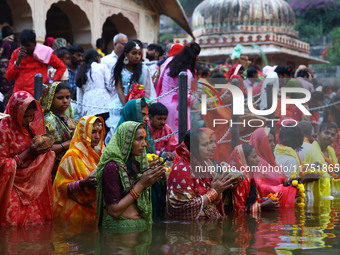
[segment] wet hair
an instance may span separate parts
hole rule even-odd
[[[308,79],[309,77],[309,72],[308,74],[307,70],[301,69],[303,70],[299,70],[297,73],[297,77],[302,77],[303,78],[307,76]]]
[[[287,126],[282,127],[281,126],[279,135],[280,143],[284,145],[292,148],[295,149],[295,150],[300,148],[303,143],[303,138],[304,138],[303,134],[299,128],[300,127],[295,126],[291,126],[287,125]]]
[[[251,153],[251,151],[255,148],[251,145],[247,144],[242,144],[242,148],[244,153],[245,158],[247,159]],[[247,163],[248,165],[248,162]]]
[[[247,70],[247,78],[254,78],[255,75],[258,74],[258,71],[256,67],[254,66],[249,66]]]
[[[36,102],[34,99],[28,106],[26,109],[26,113],[28,110],[37,110],[37,107]]]
[[[319,132],[321,132],[326,131],[330,129],[335,129],[336,131],[338,127],[337,126],[335,123],[327,122],[322,123],[319,127]]]
[[[85,83],[86,85],[87,79],[88,81],[87,72],[90,71],[90,77],[92,81],[91,69],[91,65],[93,62],[97,62],[97,58],[99,57],[99,53],[94,49],[88,49],[84,54],[84,62],[79,68],[76,78],[76,83],[77,87],[82,88],[82,87]]]
[[[148,45],[147,49],[150,50],[154,50],[159,53],[159,56],[162,56],[164,53],[164,51],[162,47],[160,46],[162,45],[156,44],[152,44]]]
[[[169,74],[170,77],[177,77],[181,71],[185,71],[189,69],[194,77],[195,73],[195,67],[196,59],[199,54],[201,50],[200,46],[196,43],[195,42],[191,42],[184,46],[184,47],[181,52],[174,57],[168,65],[170,70],[168,74]]]
[[[55,52],[55,54],[59,59],[63,57],[68,54],[71,54],[69,49],[66,47],[62,47],[58,48]]]
[[[121,75],[124,65],[123,61],[125,57],[124,53],[128,53],[133,50],[136,46],[136,44],[142,49],[143,49],[143,45],[139,40],[138,43],[136,39],[132,41],[128,41],[124,47],[123,51],[119,57],[115,66],[112,70],[112,74],[113,80],[111,78],[111,82],[112,84],[114,80],[116,85],[118,81],[121,81]],[[133,72],[133,73],[130,80],[130,84],[134,83],[132,82],[137,82],[137,84],[142,73],[142,58],[141,58],[138,64],[134,65]]]
[[[71,89],[70,86],[68,82],[60,82],[57,86],[55,90],[55,94],[64,89],[66,89],[70,91],[71,93]]]
[[[96,48],[100,48],[100,46],[105,45],[106,42],[105,41],[103,38],[99,38],[98,40],[97,38],[96,44]]]
[[[72,55],[79,52],[82,53],[84,53],[84,49],[79,45],[72,45],[68,48],[69,50]]]
[[[36,35],[34,31],[32,30],[27,29],[23,30],[20,34],[20,42],[22,46],[25,46],[29,43],[36,43]]]
[[[9,36],[13,34],[13,33],[12,29],[8,26],[4,26],[1,31],[2,37],[4,38]]]
[[[163,116],[168,115],[168,110],[166,106],[161,103],[157,102],[158,103],[153,103],[149,108],[149,114],[152,116],[160,115]]]
[[[311,122],[306,120],[303,120],[299,122],[297,126],[299,127],[301,131],[304,136],[304,137],[308,137],[312,136],[312,133],[313,127]]]

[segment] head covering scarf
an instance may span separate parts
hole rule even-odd
[[[102,154],[105,148],[103,141],[105,134],[105,129],[103,128],[100,141],[96,147],[92,148],[91,145],[91,138],[93,126],[96,120],[100,121],[104,128],[104,120],[100,117],[86,115],[80,119],[73,137],[71,141],[69,149],[64,156],[60,163],[56,177],[53,186],[53,195],[54,201],[53,210],[56,217],[63,217],[64,219],[87,220],[96,220],[96,191],[86,188],[81,191],[71,193],[75,199],[71,199],[68,195],[68,185],[72,182],[84,179],[93,171],[95,170]]]
[[[51,151],[47,153],[37,156],[29,166],[18,171],[18,166],[14,157],[26,150],[29,146],[31,141],[34,136],[45,134],[45,128],[43,114],[39,103],[35,100],[33,96],[27,92],[20,91],[13,94],[8,103],[5,112],[11,116],[0,121],[0,172],[1,176],[0,181],[0,219],[3,217],[11,196],[12,189],[15,188],[22,204],[26,207],[39,197],[43,199],[46,190],[51,188],[47,184],[50,178],[50,174],[54,161],[55,154]],[[35,113],[33,121],[29,124],[30,134],[22,125],[22,120],[27,108],[34,100],[36,103],[37,109]],[[51,210],[51,205],[46,203],[43,207],[47,210]],[[49,195],[47,195],[47,201],[49,201]]]
[[[256,150],[258,156],[260,160],[259,165],[260,169],[264,170],[264,166],[268,169],[264,172],[258,173],[255,176],[255,181],[260,197],[266,197],[270,193],[277,194],[277,197],[281,197],[280,200],[280,206],[294,206],[295,202],[296,188],[292,187],[285,187],[284,185],[286,178],[285,174],[281,171],[275,160],[274,154],[272,153],[265,130],[265,128],[257,128],[251,136],[249,144],[253,146]],[[278,171],[270,170],[270,167],[274,167]]]
[[[126,223],[130,221],[121,216],[116,220],[109,216],[105,210],[105,202],[103,196],[103,174],[105,166],[110,162],[113,161],[119,165],[119,171],[121,178],[122,185],[124,190],[124,194],[127,194],[134,184],[134,180],[129,177],[127,167],[127,162],[130,156],[132,148],[132,144],[137,130],[143,124],[131,121],[127,121],[118,126],[113,136],[106,148],[97,167],[97,173],[96,177],[98,181],[97,194],[97,212],[99,219],[99,225],[103,224],[110,227],[110,225],[123,227],[125,221],[125,228],[126,227],[135,227],[133,226],[128,226]],[[141,195],[136,200],[138,209],[140,210],[140,215],[148,225],[152,222],[152,209],[150,197],[150,186],[142,191]],[[148,168],[148,163],[145,150],[142,156],[136,156],[135,160],[140,163],[140,171]],[[141,178],[141,174],[138,174],[137,181]]]
[[[211,140],[213,135],[215,135],[216,138],[215,130],[214,132],[212,129],[208,128],[201,128],[201,129],[204,133],[205,134],[206,134],[209,140],[209,144],[210,142],[210,138]],[[216,160],[218,160],[218,155],[219,155],[218,151],[218,147],[217,140],[215,142],[216,147],[214,155],[211,157],[214,158]]]
[[[44,45],[48,46],[52,48],[54,44],[55,40],[53,37],[47,37],[44,43]]]
[[[117,128],[123,123],[127,121],[133,121],[141,123],[143,123],[143,119],[141,103],[142,98],[138,98],[140,99],[134,99],[127,102],[121,112],[121,117],[119,122],[117,126]],[[156,151],[152,134],[148,125],[147,124],[145,128],[146,132],[146,140],[148,143],[147,148],[147,152],[150,153],[156,153]]]
[[[56,50],[62,47],[66,47],[67,43],[66,39],[62,38],[56,38],[53,44],[52,49],[55,50]]]

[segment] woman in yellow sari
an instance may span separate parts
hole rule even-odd
[[[61,160],[53,186],[53,208],[54,216],[60,218],[73,222],[82,221],[96,221],[96,192],[97,182],[95,177],[96,173],[96,167],[105,148],[103,141],[103,137],[105,136],[105,132],[103,128],[104,122],[102,118],[88,115],[81,118],[77,126],[74,136],[71,141],[69,149]]]

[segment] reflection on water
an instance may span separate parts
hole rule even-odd
[[[82,222],[71,224],[63,222],[55,222],[41,226],[33,226],[25,228],[13,227],[0,229],[0,254],[118,254],[260,254],[294,254],[327,253],[338,254],[340,250],[340,225],[339,220],[340,198],[332,201],[328,200],[314,201],[313,205],[302,210],[291,211],[280,208],[279,213],[264,213],[258,218],[252,218],[244,216],[229,216],[223,221],[210,222],[206,221],[191,222],[169,221],[155,223],[151,228],[139,233],[114,233],[110,231],[97,231],[96,226]]]

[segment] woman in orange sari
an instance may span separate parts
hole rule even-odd
[[[13,94],[8,103],[5,113],[11,116],[0,121],[0,225],[21,225],[40,224],[52,219],[52,209],[51,190],[52,186],[50,173],[54,163],[55,153],[50,150],[52,146],[43,146],[44,141],[38,142],[36,137],[45,133],[44,117],[39,103],[28,92],[20,91]]]
[[[105,135],[104,122],[101,117],[86,115],[79,120],[74,136],[71,141],[69,149],[63,157],[59,166],[53,186],[53,208],[54,216],[73,222],[84,221],[91,221],[96,222],[96,190],[97,184],[96,177],[96,167],[105,148],[103,141]]]

